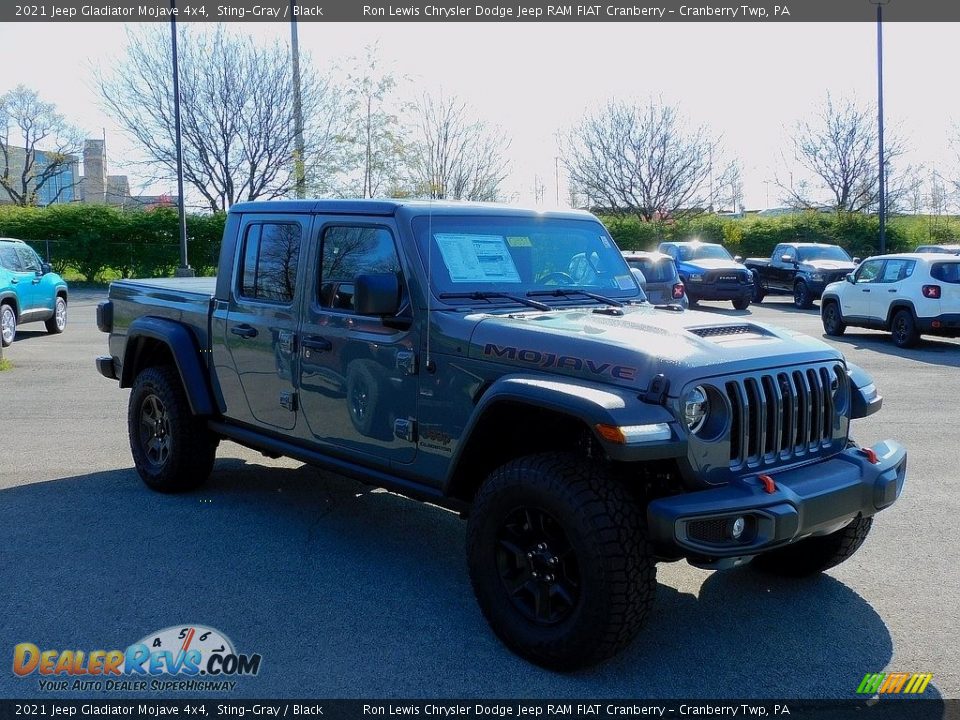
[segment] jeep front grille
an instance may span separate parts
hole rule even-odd
[[[733,471],[744,467],[778,464],[819,452],[832,445],[835,420],[834,391],[847,379],[841,365],[822,365],[813,367],[757,374],[735,379],[724,384],[724,389],[731,408],[730,465]]]

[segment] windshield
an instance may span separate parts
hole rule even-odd
[[[679,246],[680,261],[685,261],[707,259],[711,259],[732,260],[732,257],[726,249],[719,245],[709,244],[698,244],[694,245],[683,245]]]
[[[413,219],[413,227],[425,266],[431,266],[432,286],[437,295],[509,293],[516,296],[558,289],[578,289],[622,300],[640,300],[643,296],[619,250],[602,225],[595,221],[536,217],[455,216],[440,215],[431,217],[421,216]]]
[[[837,261],[850,263],[852,260],[845,250],[837,246],[818,246],[814,247],[802,247],[798,248],[798,259],[802,261],[809,261],[820,260]]]

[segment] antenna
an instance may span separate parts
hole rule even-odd
[[[431,192],[428,201],[428,225],[427,248],[427,275],[426,300],[427,304],[426,313],[426,333],[425,366],[428,372],[432,374],[435,370],[435,366],[432,360],[431,353],[431,345],[432,327],[431,323],[432,293],[432,269],[433,247],[432,218],[432,209],[433,193]]]

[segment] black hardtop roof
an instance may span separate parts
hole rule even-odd
[[[308,199],[241,202],[232,206],[229,212],[234,214],[247,213],[300,213],[392,216],[403,210],[407,215],[418,215],[430,212],[435,216],[448,215],[528,216],[535,215],[549,218],[592,219],[594,215],[582,210],[556,210],[546,211],[499,204],[444,201],[357,199]]]

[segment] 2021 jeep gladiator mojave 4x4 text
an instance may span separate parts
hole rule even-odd
[[[128,427],[135,467],[148,486],[161,491],[186,490],[200,485],[211,471],[219,439],[229,439],[268,454],[288,456],[458,511],[468,518],[468,566],[476,597],[493,630],[512,650],[544,666],[566,669],[598,662],[629,644],[653,606],[656,562],[683,559],[710,569],[748,562],[785,576],[816,573],[844,561],[862,545],[876,513],[896,501],[905,478],[906,450],[891,440],[861,450],[849,440],[849,421],[879,410],[881,401],[870,378],[822,341],[755,323],[647,303],[613,240],[595,216],[580,212],[545,213],[496,206],[382,201],[282,201],[234,205],[228,216],[217,278],[116,281],[98,312],[98,325],[109,334],[109,354],[96,360],[100,373],[130,388]]]

